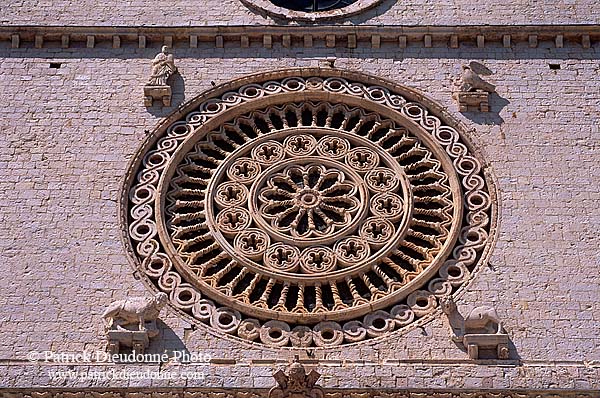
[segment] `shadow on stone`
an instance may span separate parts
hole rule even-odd
[[[185,345],[185,344],[177,334],[177,333],[161,320],[157,320],[157,326],[160,332],[159,336],[156,338],[151,340],[150,344],[146,352],[154,354],[155,353],[167,353],[170,357],[174,351],[189,353]]]
[[[504,119],[500,115],[503,108],[507,106],[510,102],[506,99],[501,97],[495,92],[489,95],[489,112],[471,111],[461,112],[464,116],[473,122],[477,124],[484,125],[499,125],[504,123]]]

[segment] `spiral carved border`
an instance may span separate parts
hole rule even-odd
[[[492,244],[496,221],[495,189],[490,177],[483,169],[481,162],[474,156],[472,148],[454,126],[458,126],[447,114],[444,119],[451,119],[452,127],[430,112],[429,108],[445,113],[419,94],[366,75],[338,71],[329,75],[320,69],[282,71],[271,74],[273,80],[257,77],[241,79],[201,97],[183,109],[180,115],[170,117],[145,144],[131,164],[123,192],[121,212],[126,229],[124,240],[132,255],[136,267],[147,279],[150,285],[169,294],[171,305],[194,320],[207,324],[223,334],[236,335],[244,340],[255,341],[274,347],[304,347],[309,346],[328,347],[357,342],[386,335],[395,330],[408,327],[421,319],[426,320],[435,312],[438,298],[455,292],[469,281],[480,264],[485,262]],[[163,208],[165,204],[158,201],[162,181],[171,177],[165,175],[177,152],[185,146],[187,139],[202,128],[215,128],[219,117],[241,105],[251,110],[253,101],[260,110],[271,97],[294,94],[308,95],[320,92],[320,99],[330,95],[340,95],[357,104],[363,103],[396,115],[422,134],[422,138],[433,142],[446,152],[460,181],[464,208],[462,227],[456,233],[456,241],[445,260],[434,275],[421,282],[422,287],[394,304],[354,319],[346,319],[342,322],[324,320],[315,325],[290,324],[280,320],[263,321],[243,315],[237,309],[216,304],[202,293],[189,279],[190,275],[179,272],[160,237],[158,224],[165,222],[155,210]]]

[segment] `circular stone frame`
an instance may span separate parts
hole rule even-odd
[[[119,204],[123,230],[123,241],[133,265],[148,288],[169,293],[171,307],[192,323],[209,325],[208,330],[220,336],[235,335],[246,341],[258,340],[268,346],[274,347],[311,345],[324,348],[388,336],[395,330],[408,330],[431,319],[437,313],[438,299],[447,295],[459,295],[487,261],[497,236],[498,205],[494,179],[479,153],[465,134],[467,128],[440,107],[417,91],[372,76],[350,71],[311,68],[283,70],[252,75],[215,87],[189,102],[162,122],[145,141],[130,163],[124,183]],[[272,103],[297,96],[298,100],[339,100],[343,91],[344,104],[356,107],[367,105],[365,109],[374,109],[398,119],[420,131],[419,136],[429,146],[438,145],[437,154],[446,153],[450,161],[442,162],[459,175],[462,187],[453,186],[452,191],[461,195],[461,208],[452,210],[462,221],[460,230],[453,226],[450,235],[455,236],[445,247],[442,262],[419,275],[411,284],[412,290],[366,315],[352,318],[352,308],[346,311],[341,324],[326,318],[316,325],[288,324],[279,320],[265,321],[242,315],[243,308],[223,306],[214,302],[189,280],[195,276],[182,268],[179,259],[172,256],[174,250],[164,226],[165,193],[161,193],[175,172],[173,163],[179,163],[196,143],[188,137],[206,134],[219,126],[225,116],[233,109],[251,112],[255,109],[263,109]],[[312,338],[302,338],[308,332]],[[335,339],[325,338],[335,334]]]
[[[268,0],[240,0],[243,4],[252,9],[264,12],[273,17],[290,20],[313,22],[321,21],[325,21],[338,18],[350,17],[357,14],[372,8],[379,4],[384,0],[359,0],[345,7],[326,11],[309,12],[297,11],[277,6],[272,3]]]

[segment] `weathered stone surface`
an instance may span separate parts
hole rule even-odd
[[[553,40],[539,39],[535,49],[513,38],[510,49],[486,39],[484,48],[477,48],[475,42],[462,42],[451,50],[433,41],[431,48],[382,40],[379,49],[358,42],[357,48],[346,48],[345,38],[336,38],[343,44],[331,49],[317,36],[304,48],[302,39],[284,49],[274,36],[273,48],[264,48],[262,41],[249,40],[249,48],[199,40],[196,48],[185,48],[174,38],[181,78],[173,78],[172,107],[148,111],[139,100],[140,90],[148,77],[148,64],[160,45],[150,37],[142,49],[136,36],[113,50],[109,41],[76,44],[85,38],[70,37],[68,50],[44,40],[42,48],[34,48],[33,40],[7,39],[0,45],[0,82],[2,86],[0,174],[0,254],[6,275],[0,293],[1,387],[37,386],[106,387],[108,382],[71,380],[66,383],[50,377],[49,370],[158,369],[159,365],[54,364],[25,362],[30,351],[74,352],[103,350],[102,310],[124,294],[143,297],[148,290],[133,272],[122,246],[117,201],[128,162],[150,131],[180,104],[223,82],[254,72],[291,67],[318,66],[321,59],[336,56],[335,67],[360,70],[421,90],[463,122],[481,147],[498,184],[500,209],[499,237],[489,263],[456,301],[467,311],[483,303],[493,303],[514,346],[514,360],[469,362],[467,353],[450,341],[448,320],[440,316],[405,333],[335,349],[301,350],[327,367],[320,382],[324,388],[555,389],[599,389],[600,264],[598,226],[599,145],[597,115],[600,108],[597,38],[592,37],[590,50],[561,36],[559,49]],[[150,342],[147,352],[182,350],[209,355],[216,362],[180,365],[184,370],[205,373],[204,380],[114,381],[112,387],[215,386],[272,388],[272,369],[292,358],[291,352],[244,342],[234,337],[217,338],[207,327],[194,327],[174,312],[166,311],[159,326],[160,335]],[[232,0],[204,4],[160,2],[149,7],[118,3],[53,2],[41,4],[25,2],[3,5],[4,18],[11,24],[50,24],[155,25],[276,23]],[[340,23],[450,24],[495,23],[517,23],[598,23],[598,9],[582,1],[541,9],[538,3],[452,3],[397,2]],[[489,101],[490,113],[461,115],[451,96],[453,80],[466,60],[480,60],[493,71],[497,92]]]
[[[4,5],[4,21],[13,24],[44,24],[126,26],[157,26],[161,25],[180,26],[194,26],[207,24],[220,25],[276,24],[275,20],[260,12],[254,12],[243,4],[240,0],[205,0],[199,9],[199,3],[164,0],[153,2],[149,5],[145,0],[139,0],[131,4],[127,4],[114,0],[99,3],[88,0],[80,1],[65,0],[40,5],[34,0]],[[349,18],[335,20],[348,24],[365,23],[373,25],[386,24],[411,25],[443,25],[504,24],[565,24],[572,23],[589,24],[598,23],[600,15],[593,2],[582,0],[567,2],[556,1],[541,3],[534,3],[523,0],[507,2],[487,0],[474,4],[466,0],[454,2],[430,2],[426,0],[410,0],[399,2],[381,2],[378,6]],[[360,0],[365,3],[373,0]],[[93,7],[96,12],[88,11]]]

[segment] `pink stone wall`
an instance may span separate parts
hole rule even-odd
[[[275,48],[227,46],[223,50],[201,43],[197,50],[176,45],[174,51],[180,73],[173,87],[174,106],[194,97],[213,86],[250,73],[288,67],[317,66],[321,58],[337,56],[336,66],[374,74],[423,91],[471,128],[471,137],[481,145],[497,179],[501,209],[499,238],[488,268],[483,269],[458,303],[466,309],[482,304],[494,304],[512,341],[511,360],[502,364],[494,361],[475,364],[451,340],[447,320],[441,315],[421,329],[337,350],[316,350],[306,354],[322,360],[323,387],[506,388],[600,388],[600,157],[599,153],[600,75],[600,45],[595,42],[590,50],[572,42],[559,50],[547,41],[532,49],[522,43],[508,50],[495,43],[480,49],[467,44],[458,49],[410,47],[404,50],[384,43],[381,48],[329,49],[317,41],[313,48]],[[149,73],[149,62],[159,48],[139,49],[131,44],[119,48],[12,48],[4,41],[0,45],[0,260],[5,272],[0,287],[0,386],[54,385],[48,373],[49,365],[27,363],[27,354],[32,351],[76,352],[103,349],[101,313],[112,300],[148,293],[141,281],[135,278],[121,243],[117,199],[127,164],[145,137],[173,108],[151,112],[143,106],[142,87]],[[271,24],[275,22],[247,10],[239,1],[148,1],[88,3],[84,1],[24,2],[0,6],[3,24],[138,25]],[[464,2],[384,1],[381,7],[351,21],[378,24],[597,23],[600,9],[582,1],[549,5],[508,2]],[[174,313],[164,311],[162,335],[150,347],[157,352],[184,348],[232,363],[188,366],[206,373],[207,380],[186,385],[271,387],[274,361],[291,358],[290,350],[279,351],[215,336],[205,328],[194,328]],[[468,60],[480,61],[495,73],[487,79],[497,85],[498,94],[491,102],[492,113],[461,115],[451,97],[452,83]],[[125,386],[181,384],[162,381],[122,382],[112,384]],[[68,382],[73,386],[102,386],[93,382]],[[60,69],[49,68],[49,62],[61,62]],[[549,64],[560,64],[560,70],[550,70]],[[87,369],[104,365],[82,364]]]

